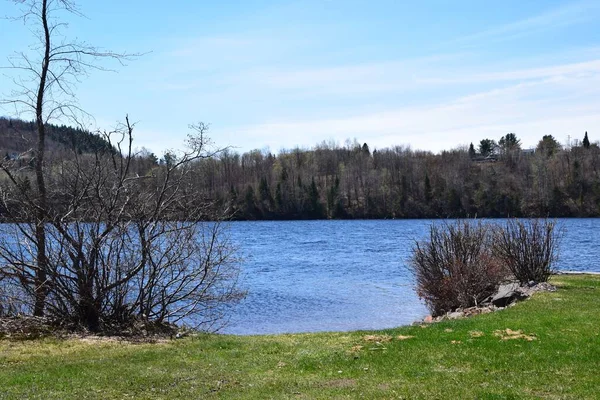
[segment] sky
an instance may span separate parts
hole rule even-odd
[[[62,14],[57,17],[69,24],[63,31],[65,36],[118,52],[144,53],[122,66],[108,63],[102,65],[116,72],[91,71],[76,87],[80,106],[95,117],[89,129],[110,129],[127,115],[136,122],[135,145],[159,153],[182,146],[190,125],[201,121],[210,124],[210,136],[218,147],[231,146],[241,152],[257,149],[275,151],[297,147],[308,148],[323,142],[344,144],[347,139],[369,144],[370,149],[400,145],[437,152],[515,133],[526,148],[535,146],[542,136],[550,134],[564,144],[568,137],[581,140],[587,130],[592,143],[600,137],[600,0],[537,0],[471,1],[335,0],[269,1],[265,0],[193,1],[105,0],[79,2],[84,17]],[[24,23],[1,19],[0,24],[0,66],[14,51],[24,51],[36,40]],[[11,70],[1,70],[0,97],[11,92]],[[0,17],[19,14],[12,1],[0,0]],[[11,109],[5,107],[0,115],[11,116]]]

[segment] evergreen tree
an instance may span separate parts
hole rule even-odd
[[[372,153],[373,159],[373,167],[376,171],[378,168],[378,153],[376,149],[374,149]]]
[[[587,131],[586,130],[582,144],[583,142],[583,147],[587,149],[591,148],[590,147],[590,142],[589,140]]]
[[[486,157],[494,154],[496,150],[497,146],[496,142],[494,140],[488,139],[484,139],[480,141],[479,148],[479,152],[482,156]]]
[[[426,203],[430,203],[433,198],[433,194],[429,176],[426,172],[425,179],[425,197]]]
[[[370,155],[370,150],[367,144],[368,143],[364,143],[362,147],[362,150],[363,154],[368,155],[366,156]]]
[[[462,207],[461,196],[455,188],[451,188],[448,193],[446,202],[449,214],[451,216],[457,217],[462,215]]]
[[[256,206],[256,202],[254,190],[252,185],[248,185],[245,194],[244,199],[244,203],[246,216],[252,218],[252,219],[256,218],[260,218],[260,212]]]
[[[550,157],[556,153],[561,147],[559,142],[551,135],[544,135],[542,139],[538,144],[536,150],[538,152],[540,152],[548,157]]]
[[[267,202],[270,206],[273,202],[273,201],[266,177],[262,176],[260,180],[259,187],[259,191],[260,201],[263,202]]]
[[[287,169],[284,165],[281,171],[280,178],[281,183],[282,182],[286,182],[288,178],[288,174]]]
[[[520,141],[516,136],[514,133],[508,133],[499,140],[499,146],[501,149],[503,153],[505,153],[509,151],[516,150],[520,148]]]
[[[404,217],[405,215],[406,217],[406,212],[405,207],[407,202],[409,198],[409,185],[407,177],[403,174],[401,177],[401,183],[400,204],[401,211]]]
[[[327,194],[327,210],[330,218],[335,218],[342,214],[340,212],[342,208],[339,199],[339,191],[340,181],[338,176],[336,175],[334,182]]]
[[[275,196],[275,200],[277,207],[280,212],[283,207],[283,203],[282,186],[280,182],[278,182],[276,187]]]
[[[468,152],[471,159],[475,158],[476,154],[476,152],[473,143],[470,143],[469,149]]]
[[[319,200],[319,195],[318,188],[315,181],[314,176],[308,189],[308,202],[309,208],[308,213],[310,218],[323,218],[323,209],[322,205]]]

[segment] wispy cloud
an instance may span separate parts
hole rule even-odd
[[[268,87],[283,90],[295,90],[310,91],[314,93],[349,93],[382,92],[392,91],[414,86],[416,73],[428,68],[433,65],[439,65],[444,62],[458,59],[460,55],[456,54],[442,54],[425,57],[402,60],[396,60],[373,63],[364,63],[322,67],[317,67],[300,69],[296,68],[265,69],[251,72],[251,76],[243,76],[243,80],[250,78]]]
[[[513,22],[498,26],[459,38],[451,42],[467,44],[480,41],[490,42],[512,40],[533,34],[564,27],[596,19],[600,10],[600,2],[593,0],[582,0],[569,3],[546,11],[540,14]]]
[[[582,62],[565,64],[534,68],[519,69],[510,71],[505,71],[478,73],[448,77],[435,77],[418,79],[418,82],[424,84],[451,84],[474,83],[499,82],[506,81],[520,81],[544,79],[552,77],[556,78],[564,76],[577,75],[583,76],[600,72],[600,59]]]
[[[507,132],[516,132],[527,146],[533,146],[545,134],[552,134],[559,138],[569,134],[573,136],[600,124],[600,116],[596,111],[600,106],[600,70],[596,69],[588,75],[580,75],[577,69],[565,75],[565,69],[556,68],[554,76],[545,72],[543,80],[515,84],[502,88],[490,90],[461,97],[451,101],[427,106],[405,107],[379,112],[363,113],[350,117],[314,119],[307,118],[288,121],[274,121],[236,129],[235,133],[241,137],[251,137],[256,142],[263,144],[285,143],[285,147],[311,146],[327,137],[339,141],[355,137],[379,147],[411,143],[414,147],[437,151],[472,142],[488,137],[496,139]]]
[[[273,148],[313,145],[330,138],[340,142],[355,137],[377,147],[411,143],[412,147],[437,151],[489,137],[496,139],[508,132],[516,132],[526,145],[534,145],[543,134],[552,134],[559,138],[600,125],[600,48],[593,38],[581,41],[583,31],[590,30],[600,14],[600,0],[578,0],[502,26],[502,16],[480,15],[491,28],[460,38],[453,42],[440,43],[437,38],[446,32],[433,32],[430,39],[400,46],[394,37],[406,37],[406,31],[385,28],[385,35],[371,22],[364,20],[364,38],[315,28],[313,24],[285,29],[277,17],[276,27],[255,23],[229,29],[202,30],[199,37],[172,37],[163,41],[164,47],[153,54],[150,64],[160,66],[141,81],[147,90],[140,98],[138,113],[153,121],[152,129],[139,131],[144,144],[154,149],[168,147],[172,138],[185,135],[185,127],[175,128],[173,122],[201,118],[213,123],[211,134],[220,145],[238,145],[242,151],[269,146]],[[535,40],[515,41],[504,47],[500,42],[528,36]],[[562,34],[560,46],[553,46],[550,36]],[[153,119],[167,109],[169,118]],[[471,22],[467,16],[461,16],[466,27]],[[581,29],[562,29],[580,23]]]
[[[204,36],[193,38],[174,38],[167,49],[162,52],[163,59],[169,62],[171,67],[177,66],[181,69],[196,69],[208,66],[212,67],[217,66],[224,69],[242,69],[250,65],[268,64],[278,60],[283,60],[304,49],[309,49],[315,43],[312,38],[282,37],[254,32],[247,32],[237,34]]]

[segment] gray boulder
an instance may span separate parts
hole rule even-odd
[[[464,312],[460,311],[454,311],[456,312],[452,312],[448,314],[447,313],[447,318],[451,320],[463,318],[464,316]]]
[[[523,292],[520,287],[519,283],[507,283],[499,286],[498,290],[494,296],[492,296],[489,302],[497,307],[506,307],[516,301],[525,299],[529,296]]]

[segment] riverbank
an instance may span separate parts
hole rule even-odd
[[[116,341],[68,340],[0,341],[0,398],[42,398],[46,399],[93,398],[103,399],[122,398],[282,398],[305,399],[324,398],[470,398],[493,399],[518,398],[595,398],[600,381],[597,371],[600,354],[600,275],[558,275],[552,281],[560,290],[536,294],[530,299],[500,312],[459,320],[373,332],[326,333],[268,336],[207,335],[153,344],[137,344]]]

